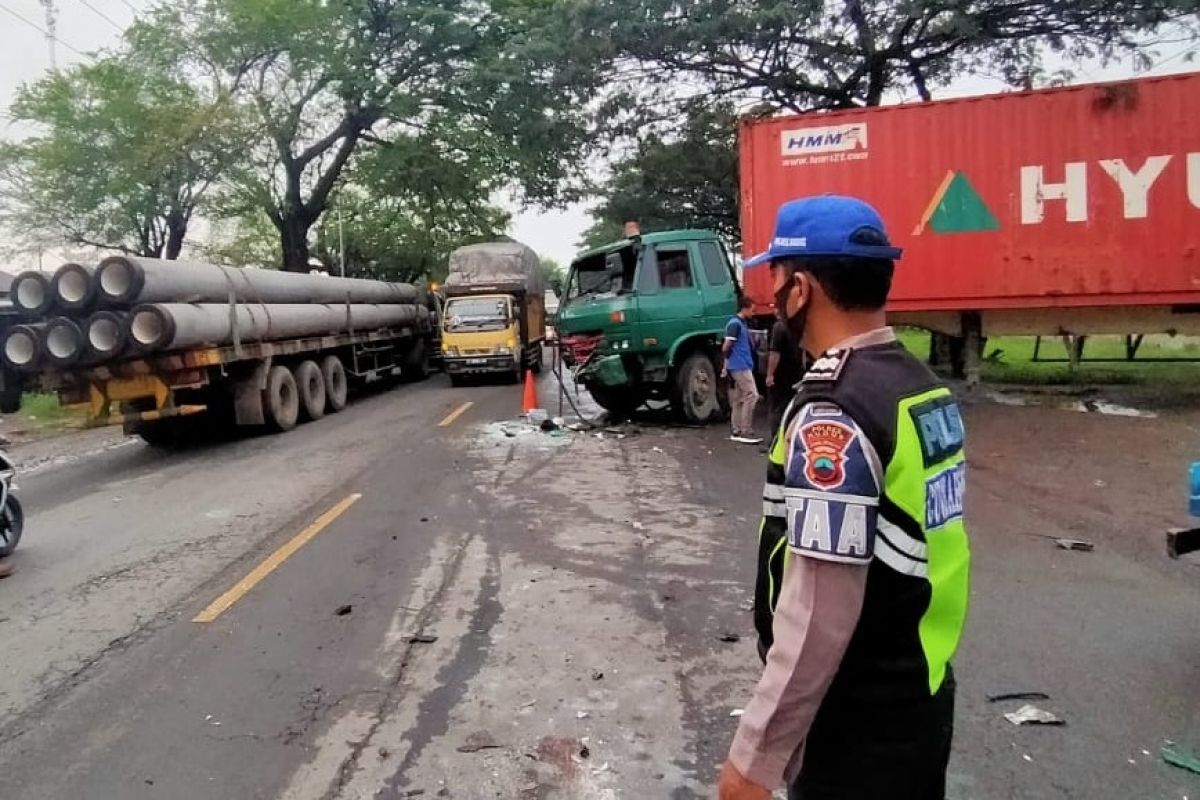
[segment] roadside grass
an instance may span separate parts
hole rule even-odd
[[[50,433],[81,426],[85,416],[81,410],[65,406],[60,403],[57,395],[49,393],[26,393],[22,398],[21,410],[12,417],[15,426],[31,432]]]
[[[998,384],[1044,385],[1123,385],[1146,386],[1200,386],[1200,362],[1139,361],[1090,363],[1085,361],[1073,371],[1068,363],[1033,361],[1035,337],[1006,336],[989,338],[986,343],[981,374],[982,381]],[[1200,339],[1163,336],[1146,336],[1137,353],[1138,359],[1161,358],[1200,358]],[[1083,358],[1125,358],[1125,345],[1123,336],[1088,336]],[[923,360],[928,358],[930,334],[921,329],[903,328],[897,331],[899,338],[908,349]],[[1039,357],[1067,359],[1067,350],[1060,337],[1043,337]]]

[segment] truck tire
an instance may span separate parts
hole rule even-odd
[[[681,418],[691,424],[705,424],[720,417],[722,410],[720,395],[721,389],[716,368],[711,358],[705,352],[694,352],[684,360],[676,373],[672,398],[672,405]]]
[[[430,375],[430,350],[428,342],[423,339],[419,339],[407,356],[405,365],[403,369],[403,377],[405,381],[414,382],[425,380]]]
[[[593,386],[587,388],[595,402],[609,413],[614,421],[624,420],[632,416],[633,412],[644,403],[646,398],[638,390],[610,388]]]
[[[290,369],[280,365],[270,367],[267,376],[267,384],[263,396],[264,409],[268,426],[279,433],[289,431],[295,427],[299,419],[300,401],[296,381]]]
[[[465,378],[461,375],[451,373],[453,374],[449,374],[449,378],[451,386],[456,388],[463,386],[465,382]]]
[[[327,410],[331,413],[336,413],[344,409],[347,403],[348,387],[346,372],[340,358],[335,355],[327,355],[321,363],[321,372],[325,386],[325,394]]]
[[[294,375],[299,395],[302,418],[306,420],[317,420],[324,416],[327,402],[325,380],[321,370],[316,363],[310,360],[305,360],[296,367]]]
[[[538,344],[536,347],[536,351],[531,361],[529,369],[533,372],[534,375],[540,375],[543,369],[544,351],[542,345]]]

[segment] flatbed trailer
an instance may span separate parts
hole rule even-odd
[[[200,348],[134,358],[91,367],[79,366],[60,371],[46,370],[28,378],[40,389],[57,393],[64,404],[86,406],[88,427],[122,424],[125,430],[155,444],[170,444],[197,430],[213,430],[200,424],[202,418],[216,427],[261,426],[284,433],[298,424],[345,408],[350,382],[369,383],[393,377],[415,380],[427,377],[434,354],[435,314],[413,326],[334,334]]]

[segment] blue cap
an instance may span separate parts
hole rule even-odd
[[[779,208],[773,238],[768,250],[745,261],[743,267],[752,267],[784,257],[830,257],[843,256],[895,260],[901,256],[903,251],[890,243],[881,217],[872,206],[856,198],[833,195],[822,195],[788,201]]]

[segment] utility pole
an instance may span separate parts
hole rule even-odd
[[[45,15],[45,36],[49,52],[50,66],[51,72],[56,72],[58,68],[56,47],[57,35],[56,27],[57,17],[57,12],[54,4],[54,0],[38,0],[44,9]]]

